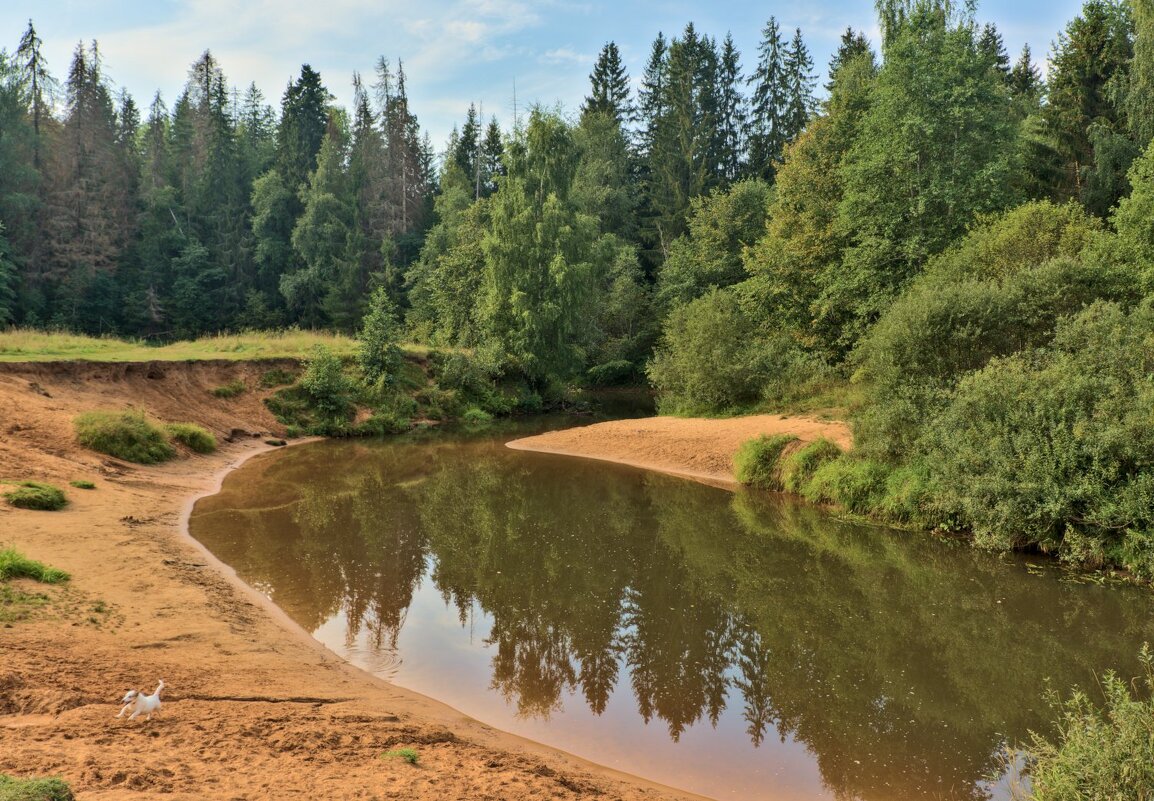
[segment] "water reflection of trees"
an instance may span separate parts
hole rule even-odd
[[[698,721],[716,723],[728,705],[741,709],[754,746],[769,736],[793,737],[813,751],[825,782],[843,798],[977,798],[999,745],[1045,723],[1034,714],[1045,676],[1060,687],[1090,681],[1093,672],[1109,665],[1127,669],[1139,642],[1151,637],[1149,602],[1142,596],[1101,587],[1068,587],[975,553],[909,535],[840,525],[817,511],[764,496],[727,494],[677,480],[569,461],[560,466],[476,443],[457,447],[391,448],[358,455],[356,470],[293,460],[259,479],[277,497],[295,493],[293,502],[265,515],[242,514],[246,564],[259,565],[259,579],[302,604],[300,586],[312,602],[303,619],[319,622],[341,609],[354,635],[363,625],[382,646],[394,642],[431,552],[433,583],[465,622],[475,603],[491,615],[492,684],[524,715],[548,715],[572,692],[599,715],[627,670],[633,696],[644,719],[661,721],[675,740]],[[238,557],[213,547],[224,559],[241,568]]]

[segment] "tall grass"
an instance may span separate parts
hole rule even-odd
[[[306,357],[320,344],[341,357],[352,357],[356,349],[356,339],[342,335],[326,332],[291,329],[272,331],[247,331],[235,334],[224,334],[157,346],[141,340],[128,341],[109,337],[98,337],[24,329],[0,331],[0,362],[83,360],[110,362],[207,360],[211,359],[244,360]],[[406,344],[402,349],[414,355],[426,355],[427,347]]]
[[[45,565],[27,557],[13,548],[0,549],[0,581],[6,581],[16,578],[30,578],[43,583],[54,584],[66,581],[70,578],[68,573]]]
[[[33,510],[54,511],[61,509],[68,503],[63,491],[53,485],[34,481],[22,481],[16,489],[0,493],[11,505],[20,508]]]
[[[735,473],[737,478],[741,483],[763,489],[780,491],[783,487],[781,478],[780,463],[782,454],[786,447],[797,441],[797,437],[789,434],[779,434],[771,436],[761,436],[744,442],[734,456]]]
[[[143,413],[125,412],[93,411],[75,417],[74,425],[80,445],[131,462],[143,464],[154,464],[175,457],[175,449],[168,441],[164,431],[147,420]]]

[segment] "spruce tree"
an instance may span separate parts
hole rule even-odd
[[[780,161],[787,138],[784,124],[788,79],[786,71],[784,42],[776,19],[771,16],[762,32],[757,69],[746,81],[754,87],[751,102],[749,134],[749,174],[772,182],[776,163]]]
[[[722,45],[718,75],[718,92],[719,98],[718,131],[720,143],[720,171],[722,179],[727,183],[737,180],[744,167],[745,133],[748,115],[746,101],[739,89],[744,79],[741,74],[740,55],[735,46],[731,35],[727,33]]]
[[[40,171],[42,164],[42,127],[50,113],[52,99],[58,88],[58,84],[49,71],[42,52],[42,41],[36,32],[31,19],[26,30],[22,36],[15,53],[21,72],[21,80],[26,88],[29,108],[34,135],[33,146],[33,167]]]
[[[1044,87],[1040,71],[1033,63],[1031,48],[1026,43],[1019,57],[1010,70],[1007,81],[1011,94],[1015,99],[1036,100],[1042,95]]]
[[[634,112],[629,97],[629,78],[615,42],[611,41],[604,45],[590,75],[591,93],[585,99],[581,113],[604,113],[614,117],[620,124],[632,118]]]
[[[785,142],[792,141],[805,127],[816,105],[814,89],[817,79],[813,72],[813,62],[805,45],[800,28],[795,30],[794,35],[784,55],[784,68],[787,91],[782,119],[783,134]]]
[[[988,22],[983,28],[977,42],[978,49],[997,72],[1008,82],[1011,71],[1009,56],[1004,43],[1003,37],[994,24]]]
[[[825,86],[826,93],[832,93],[837,79],[837,74],[841,67],[861,55],[872,52],[869,42],[863,33],[854,31],[852,27],[847,27],[840,37],[839,45],[828,65],[828,80]]]

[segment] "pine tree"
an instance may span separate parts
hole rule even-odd
[[[828,64],[828,80],[825,86],[826,93],[832,93],[837,79],[837,74],[842,66],[854,60],[861,55],[872,52],[869,42],[863,33],[855,32],[852,27],[847,27],[841,36],[838,48]]]
[[[304,186],[317,164],[317,156],[327,129],[331,96],[321,82],[321,76],[305,63],[297,80],[289,85],[283,97],[280,119],[277,131],[277,167],[288,187],[294,191]]]
[[[739,90],[743,80],[740,63],[740,54],[736,49],[731,35],[727,33],[723,43],[720,56],[718,89],[719,105],[720,173],[726,183],[736,181],[744,168],[745,133],[748,116],[745,99]]]
[[[1144,151],[1154,138],[1154,0],[1130,0],[1134,18],[1135,36],[1125,107],[1130,132],[1138,149]]]
[[[805,45],[799,27],[795,33],[784,55],[784,69],[787,91],[782,120],[783,135],[786,142],[793,141],[805,127],[816,105],[814,89],[817,79],[813,72],[813,62]]]
[[[641,129],[641,153],[647,156],[653,149],[656,138],[666,116],[668,71],[668,46],[663,34],[659,32],[651,47],[650,54],[643,74],[636,117]]]
[[[620,124],[632,118],[634,112],[629,97],[629,79],[616,44],[610,41],[602,48],[589,79],[591,84],[591,94],[586,97],[582,109],[582,113],[604,113],[613,116]]]
[[[1007,81],[1012,96],[1016,99],[1035,100],[1039,99],[1043,91],[1044,87],[1040,72],[1033,62],[1030,47],[1026,43],[1018,59],[1010,70]]]
[[[498,179],[503,173],[504,142],[500,128],[495,117],[491,117],[480,147],[481,173],[481,197],[489,197],[497,190]]]
[[[474,198],[480,197],[480,161],[479,156],[481,129],[476,104],[470,104],[465,121],[459,133],[459,137],[450,156],[466,178],[474,188]]]
[[[18,45],[15,56],[20,65],[22,82],[26,88],[34,135],[33,154],[33,167],[40,171],[42,164],[42,127],[50,113],[53,98],[58,88],[58,84],[49,71],[42,53],[42,41],[36,32],[30,18],[27,28]]]
[[[780,161],[787,138],[784,120],[787,95],[787,80],[784,44],[777,21],[771,15],[762,33],[757,70],[746,81],[754,87],[751,103],[749,135],[749,174],[772,182],[776,163]]]
[[[993,67],[1008,83],[1011,71],[1009,56],[1002,36],[993,23],[987,23],[983,28],[977,42],[978,49]]]
[[[1094,163],[1094,143],[1091,137],[1091,125],[1097,122],[1100,135],[1103,124],[1117,131],[1121,111],[1113,103],[1113,88],[1125,81],[1126,71],[1132,55],[1132,32],[1130,16],[1123,4],[1114,0],[1087,0],[1081,14],[1060,33],[1051,57],[1050,74],[1047,83],[1047,101],[1043,113],[1046,126],[1064,166],[1064,175],[1053,191],[1057,199],[1082,198]]]

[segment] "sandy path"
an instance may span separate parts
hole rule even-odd
[[[737,483],[733,470],[733,456],[743,442],[761,435],[792,434],[805,443],[824,436],[844,448],[852,447],[852,435],[848,426],[841,422],[775,415],[759,415],[724,419],[678,418],[664,417],[612,421],[547,433],[507,442],[509,448],[584,457],[627,464],[694,479],[720,486],[732,486]]]
[[[43,479],[64,487],[72,479],[94,480],[97,490],[69,490],[70,506],[56,513],[15,510],[0,501],[0,546],[13,545],[26,554],[72,572],[70,585],[47,591],[53,602],[27,619],[0,626],[0,774],[63,776],[83,799],[286,799],[453,799],[526,801],[530,799],[606,799],[668,801],[693,798],[492,729],[426,697],[390,685],[350,666],[318,645],[210,558],[181,531],[189,499],[214,490],[224,472],[267,448],[259,439],[241,438],[210,457],[188,455],[161,467],[132,466],[79,449],[71,436],[71,417],[84,410],[133,406],[168,421],[195,421],[223,436],[233,428],[276,431],[255,387],[266,365],[78,365],[0,366],[0,479]],[[115,720],[119,698],[129,686],[150,690],[161,677],[168,685],[161,715],[149,723]],[[209,391],[239,377],[251,390],[234,400],[218,400]],[[419,766],[378,758],[384,751],[408,745],[419,750]],[[17,581],[25,590],[40,592],[43,586]]]

